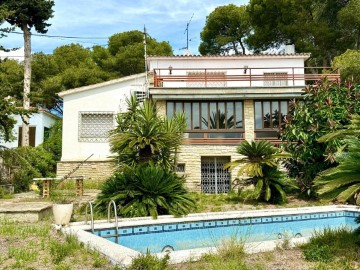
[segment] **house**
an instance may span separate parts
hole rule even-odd
[[[43,143],[45,138],[49,135],[48,131],[55,121],[60,118],[55,115],[44,109],[38,109],[37,113],[32,113],[29,120],[29,145],[35,147]],[[16,121],[13,131],[14,139],[13,141],[9,142],[0,141],[0,145],[9,148],[13,148],[21,146],[22,128],[22,119],[20,115],[13,116]]]
[[[111,156],[110,149],[108,142],[108,132],[115,127],[115,116],[119,113],[124,112],[127,108],[126,99],[132,95],[136,95],[140,98],[144,98],[146,75],[143,73],[92,85],[82,87],[61,92],[59,95],[63,100],[63,122],[62,155],[61,160],[57,165],[57,176],[60,177],[66,175],[77,167],[82,164],[74,174],[78,175],[82,175],[96,179],[104,179],[111,175],[113,168],[110,156]]]
[[[187,122],[184,140],[177,157],[177,172],[187,176],[187,186],[192,190],[207,193],[224,193],[230,190],[231,183],[237,176],[223,169],[223,165],[240,157],[236,152],[236,147],[242,140],[268,140],[278,143],[278,131],[288,112],[289,100],[300,97],[306,85],[326,76],[330,79],[340,78],[338,73],[324,74],[320,72],[324,69],[306,68],[304,64],[310,54],[295,54],[293,46],[288,46],[284,54],[235,55],[231,56],[148,56],[149,78],[148,96],[155,100],[161,113],[171,118],[175,112],[184,112]],[[79,174],[96,178],[103,178],[109,176],[111,172],[108,167],[110,154],[106,134],[114,125],[113,115],[126,109],[124,99],[135,91],[145,91],[145,74],[139,74],[100,84],[69,90],[59,94],[64,100],[63,149],[62,158],[58,166],[58,176],[64,175],[92,154],[91,158],[79,169]]]

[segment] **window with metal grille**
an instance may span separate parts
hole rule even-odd
[[[286,100],[278,101],[280,100],[273,100],[269,101],[255,101],[254,108],[255,106],[255,130],[257,138],[277,138],[280,127],[284,124],[286,116],[288,113],[288,108],[289,102]]]
[[[226,87],[225,72],[217,71],[205,71],[207,72],[199,71],[193,71],[191,72],[187,72],[188,79],[187,83],[187,87]]]
[[[224,169],[224,165],[230,162],[230,157],[201,157],[201,191],[204,193],[218,194],[219,193],[226,193],[230,191],[231,175],[228,169]]]
[[[110,130],[114,128],[114,112],[79,112],[79,141],[84,142],[103,142],[107,141],[108,135]]]
[[[272,73],[264,73],[264,86],[271,87],[283,86],[287,86],[288,84],[288,73],[286,72],[274,72]]]

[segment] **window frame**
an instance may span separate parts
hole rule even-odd
[[[258,139],[278,139],[278,136],[272,136],[258,137],[257,135],[262,132],[269,132],[273,131],[278,133],[285,122],[282,116],[282,115],[287,116],[289,112],[289,108],[290,100],[282,99],[276,99],[272,100],[254,100],[254,126],[255,138]],[[269,102],[270,106],[269,105],[270,116],[269,120],[270,124],[270,127],[265,127],[264,114],[264,102]],[[273,123],[274,123],[272,115],[273,115],[273,102],[277,102],[277,107],[279,108],[278,125],[277,127],[274,127]],[[261,107],[261,122],[262,126],[261,128],[257,128],[256,109],[256,103],[259,103],[260,101]],[[282,108],[281,103],[283,102],[287,102],[287,107],[286,105],[287,110],[285,115],[282,112]]]
[[[206,101],[194,100],[190,101],[182,100],[167,100],[166,103],[166,114],[168,118],[178,112],[184,112],[186,115],[185,108],[185,104],[190,104],[190,128],[188,128],[188,121],[187,123],[187,128],[184,132],[186,136],[186,134],[196,134],[204,133],[203,137],[191,138],[186,139],[193,140],[201,140],[205,139],[214,140],[234,140],[238,141],[244,138],[245,126],[244,115],[244,104],[243,100],[210,100]],[[225,122],[225,128],[219,128],[220,121],[215,121],[216,125],[216,128],[211,128],[209,123],[211,118],[211,103],[215,103],[216,108],[215,111],[219,111],[219,104],[222,103],[224,104],[223,110],[224,109],[226,119],[229,117],[227,116],[228,110],[228,104],[232,103],[232,115],[235,119],[233,120],[234,128],[228,128],[228,121]],[[218,133],[240,133],[239,137],[223,138],[218,138],[214,135]],[[198,122],[194,120],[194,110],[193,110],[195,102],[198,106]],[[204,128],[204,124],[202,114],[204,113],[203,108],[204,104],[206,104],[205,115],[206,113],[207,127],[209,128]],[[237,103],[241,103],[241,120],[238,120],[237,115]],[[241,122],[241,128],[236,127],[238,122]],[[181,109],[177,111],[177,104],[180,104]],[[198,128],[194,128],[195,123],[199,125]],[[169,106],[173,106],[170,111]]]

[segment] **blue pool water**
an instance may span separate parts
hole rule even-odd
[[[349,211],[339,211],[335,212],[326,212],[306,214],[281,215],[264,217],[244,218],[220,220],[208,220],[193,222],[187,222],[128,227],[121,227],[118,231],[118,241],[115,236],[117,230],[114,228],[95,230],[95,234],[101,237],[104,237],[111,241],[140,252],[144,253],[148,250],[153,253],[157,253],[162,251],[164,247],[168,246],[172,247],[175,251],[189,249],[218,246],[223,241],[227,239],[232,239],[235,237],[245,242],[276,240],[286,237],[310,237],[315,230],[322,230],[325,228],[333,229],[346,226],[352,230],[358,226],[354,220],[360,213]]]

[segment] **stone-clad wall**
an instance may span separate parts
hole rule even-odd
[[[201,192],[201,157],[231,157],[231,161],[238,159],[241,156],[236,153],[236,146],[214,145],[183,145],[180,149],[177,159],[177,163],[185,163],[185,172],[187,187],[192,191]],[[232,182],[236,177],[236,173],[235,169],[231,174]]]
[[[80,166],[79,169],[74,172],[71,176],[84,176],[87,178],[98,180],[103,180],[107,178],[113,174],[114,169],[114,165],[112,161],[87,161]],[[82,162],[72,161],[61,161],[57,163],[57,177],[61,177],[66,175],[79,165]]]
[[[244,100],[244,119],[245,135],[245,139],[249,141],[253,141],[255,139],[254,130],[255,125],[254,114],[254,100]]]

